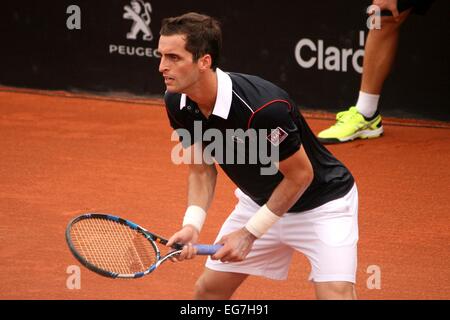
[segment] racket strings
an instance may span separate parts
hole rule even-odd
[[[90,263],[101,269],[111,271],[120,274],[132,274],[144,271],[156,262],[156,253],[151,243],[140,233],[120,223],[104,219],[85,219],[78,222],[72,227],[71,234],[73,244],[76,250]]]

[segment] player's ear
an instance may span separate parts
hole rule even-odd
[[[204,71],[210,69],[212,64],[212,59],[211,55],[207,54],[205,55],[199,59],[199,65],[200,69]]]

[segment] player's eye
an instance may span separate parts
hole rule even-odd
[[[176,55],[170,55],[166,56],[169,57],[167,58],[174,62],[176,62],[180,60],[180,57]]]

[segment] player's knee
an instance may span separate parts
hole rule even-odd
[[[194,288],[194,295],[195,299],[201,300],[205,300],[208,292],[206,285],[203,280],[201,276],[196,282]]]
[[[247,276],[245,275],[232,274],[230,278],[230,274],[224,273],[219,272],[219,273],[208,270],[202,274],[196,282],[194,289],[195,299],[200,300],[223,300],[230,299],[236,289],[245,278]]]
[[[347,282],[327,282],[325,283],[320,283],[317,287],[317,298],[320,299],[344,300],[349,299],[356,299],[354,289],[353,283]]]
[[[196,281],[194,289],[194,295],[195,299],[200,300],[222,300],[227,299],[229,298],[226,292],[223,292],[223,290],[218,290],[220,289],[216,287],[203,275]]]

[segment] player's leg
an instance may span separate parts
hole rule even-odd
[[[206,268],[205,270],[196,283],[195,288],[194,298],[200,300],[223,300],[230,299],[235,291],[242,283],[248,276],[247,274],[227,272],[216,271]]]
[[[299,213],[288,213],[281,219],[283,239],[285,243],[304,254],[308,259],[311,265],[310,279],[315,286],[317,299],[356,299],[354,284],[356,280],[357,260],[358,225],[358,194],[356,184],[345,196],[327,203],[315,209]]]
[[[359,237],[358,224],[358,192],[355,184],[352,189],[348,194],[341,198],[330,202],[323,207],[318,209],[317,215],[312,221],[315,226],[314,229],[320,242],[315,245],[316,252],[314,254],[315,260],[310,277],[314,284],[317,299],[346,299],[356,299],[356,293],[355,288],[357,264],[357,242]]]
[[[354,283],[350,282],[340,281],[334,281],[332,282],[314,282],[315,288],[316,298],[320,300],[357,300],[356,293]]]

